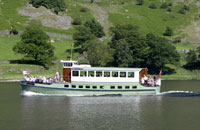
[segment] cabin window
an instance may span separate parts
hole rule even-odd
[[[131,87],[129,86],[125,86],[125,89],[129,89]]]
[[[93,89],[97,89],[97,86],[92,86]]]
[[[80,76],[82,77],[86,77],[87,76],[87,72],[85,71],[80,71]]]
[[[104,77],[110,77],[110,72],[106,71],[104,73]]]
[[[133,78],[134,76],[134,72],[128,72],[128,77]]]
[[[104,89],[104,86],[100,86],[100,89]]]
[[[94,77],[94,71],[88,71],[88,77]]]
[[[102,77],[102,71],[96,71],[96,77]]]
[[[136,89],[138,87],[136,86],[132,86],[132,89]]]
[[[69,85],[64,85],[64,87],[69,88]]]
[[[120,77],[126,77],[126,72],[120,72]]]
[[[118,77],[118,72],[112,72],[112,77]]]
[[[64,66],[72,66],[72,63],[64,63]]]
[[[76,88],[76,85],[72,85],[72,88]]]
[[[86,86],[87,89],[91,88],[89,87],[91,86]]]
[[[122,89],[122,86],[118,86],[118,89]]]
[[[83,88],[83,86],[81,85],[79,85],[79,88]]]
[[[72,72],[73,76],[79,76],[79,71],[74,71]]]
[[[109,88],[114,89],[115,89],[115,86],[112,86]]]

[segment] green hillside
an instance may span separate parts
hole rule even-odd
[[[109,28],[117,24],[133,24],[139,27],[139,32],[144,36],[148,33],[152,33],[158,36],[162,36],[165,31],[166,27],[170,27],[174,30],[174,35],[167,38],[173,41],[178,39],[182,41],[174,45],[181,54],[181,61],[180,66],[184,65],[186,62],[184,58],[186,54],[179,51],[182,49],[194,49],[200,46],[200,25],[200,4],[199,0],[184,0],[184,2],[181,0],[164,0],[169,6],[165,9],[160,8],[163,3],[161,0],[144,0],[144,5],[137,5],[137,0],[94,0],[94,3],[91,3],[91,0],[65,0],[66,5],[67,7],[66,12],[59,13],[59,17],[65,15],[70,16],[71,22],[76,18],[80,18],[83,24],[86,20],[94,18],[101,23],[106,33],[104,42],[109,42],[108,36],[109,38],[111,35]],[[15,27],[19,32],[23,31],[26,26],[28,21],[30,21],[29,16],[24,16],[21,14],[19,14],[19,10],[25,9],[26,6],[31,6],[26,4],[27,0],[0,0],[0,62],[5,61],[14,61],[19,60],[24,57],[18,54],[16,55],[12,50],[13,46],[20,40],[20,36],[10,36],[3,31],[10,30],[11,25]],[[61,71],[61,66],[58,64],[53,65],[50,70],[46,70],[40,66],[35,65],[19,64],[7,64],[3,63],[5,64],[0,64],[0,79],[16,79],[21,76],[21,70],[25,68],[26,69],[32,70],[33,74],[49,75],[53,73],[58,69]],[[52,37],[50,38],[56,42],[52,43],[55,48],[56,64],[60,60],[69,58],[71,45],[74,41],[70,39],[64,39],[61,37]],[[168,79],[173,78],[200,79],[199,71],[194,72],[188,71],[182,68],[176,68],[177,74],[164,76],[164,78]],[[68,29],[64,29],[52,27],[43,26],[42,29],[47,32],[52,32],[58,35],[64,35],[71,36],[75,32],[75,28],[80,25],[71,25],[72,27]],[[184,6],[184,4],[188,6],[190,10],[185,10],[185,14],[178,13]],[[74,59],[78,59],[78,57],[82,55],[75,51],[74,55]],[[156,5],[156,9],[148,8],[152,3]],[[43,20],[45,17],[39,17],[39,20]],[[83,7],[87,11],[80,11]]]

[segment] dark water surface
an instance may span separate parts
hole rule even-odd
[[[34,96],[36,95],[28,96],[20,96],[21,90],[19,83],[0,83],[0,130],[73,130],[200,130],[200,81],[163,81],[162,84],[161,94],[153,96],[128,96],[106,97],[77,97],[55,96]]]

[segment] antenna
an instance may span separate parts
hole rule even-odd
[[[70,61],[72,61],[72,56],[73,48],[73,44],[72,42],[71,48],[71,52]]]

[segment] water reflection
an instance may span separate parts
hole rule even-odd
[[[135,128],[138,129],[143,129],[144,115],[149,114],[146,110],[150,105],[154,104],[154,107],[150,107],[148,111],[152,111],[151,113],[153,116],[155,112],[160,114],[160,108],[162,97],[150,96],[124,96],[120,97],[22,97],[24,128],[27,129],[32,129],[32,128],[36,129],[43,128],[48,129],[46,128],[55,129],[73,129],[77,130],[82,129],[120,129],[118,130],[125,129]]]

